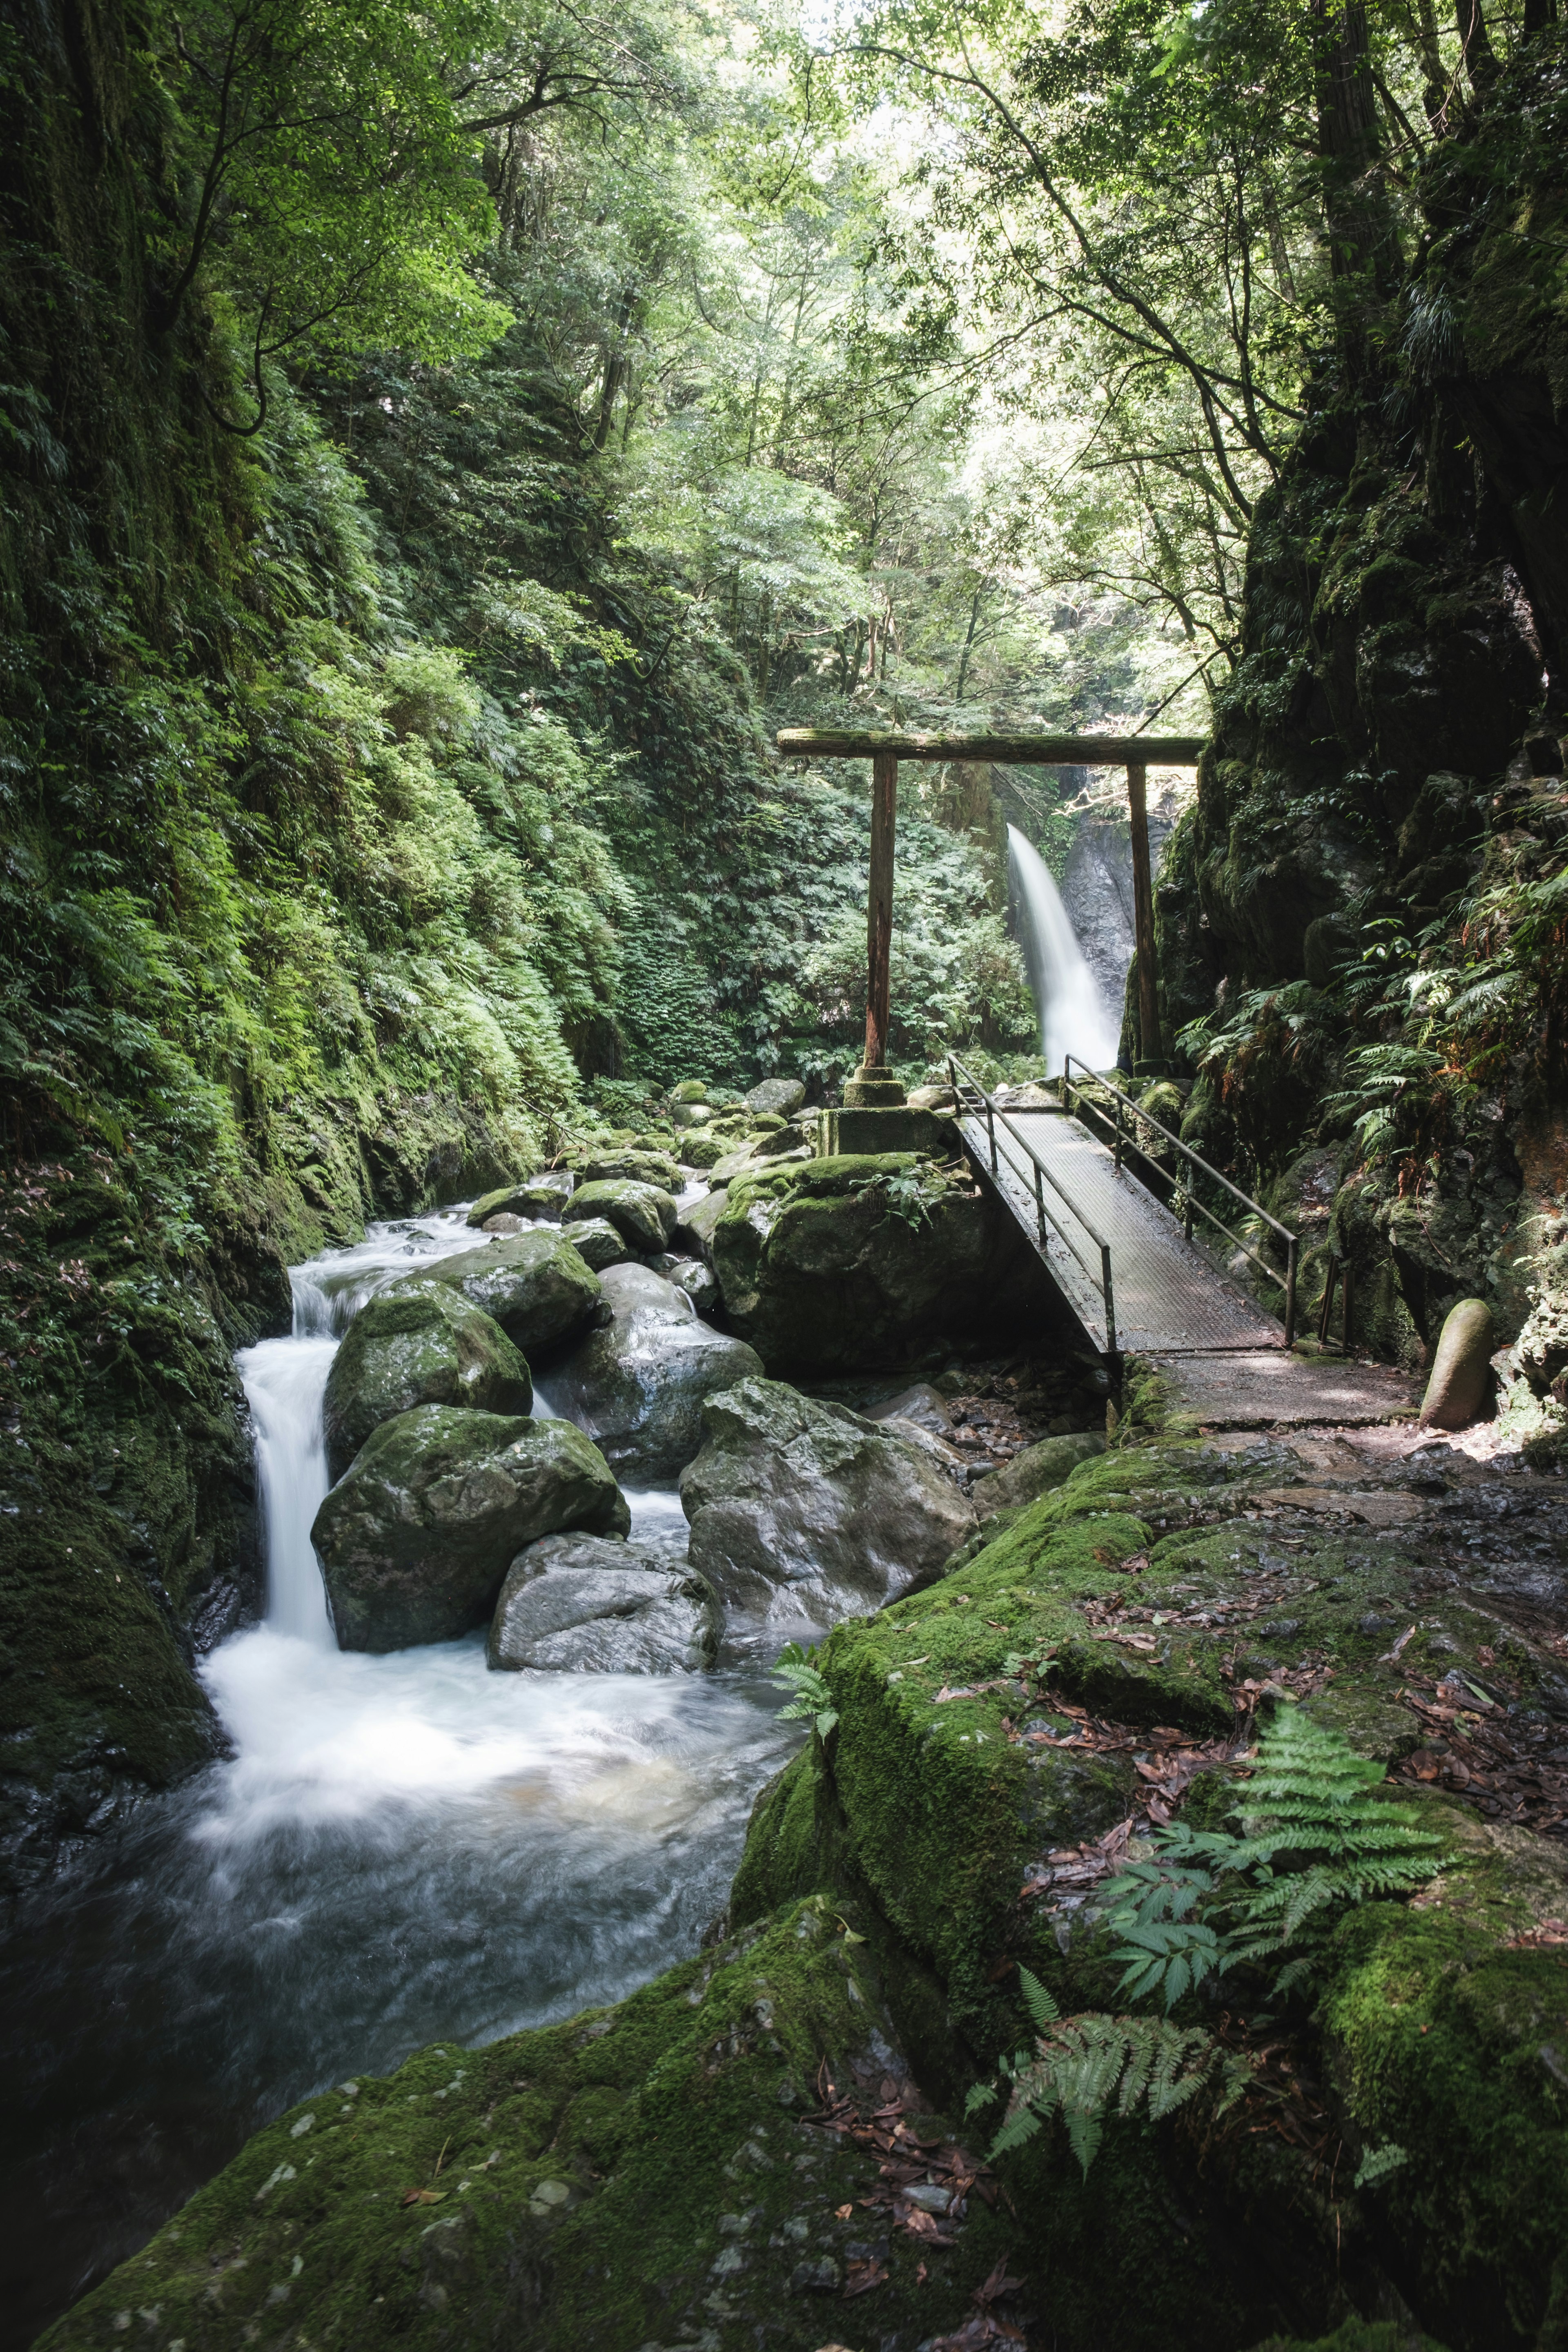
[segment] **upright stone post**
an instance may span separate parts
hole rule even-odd
[[[889,1013],[889,971],[892,915],[898,760],[896,753],[879,751],[873,754],[870,859],[868,917],[868,995],[866,1037],[863,1064],[844,1086],[845,1106],[870,1108],[898,1108],[905,1103],[904,1088],[886,1068]]]
[[[1133,872],[1135,939],[1138,975],[1140,1057],[1137,1073],[1147,1076],[1163,1075],[1166,1071],[1158,995],[1158,975],[1154,935],[1151,856],[1148,831],[1146,797],[1147,766],[1131,762],[1127,766]]]

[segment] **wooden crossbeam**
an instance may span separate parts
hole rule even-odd
[[[891,757],[901,760],[989,761],[1022,765],[1192,766],[1198,762],[1205,740],[1201,737],[993,735],[917,734],[898,730],[814,729],[780,730],[776,737],[777,749],[783,757]]]
[[[1163,1067],[1153,932],[1153,909],[1146,813],[1147,767],[1196,764],[1204,748],[1203,738],[921,734],[894,730],[790,729],[776,733],[777,749],[783,756],[870,758],[873,771],[872,824],[868,922],[868,1017],[862,1078],[885,1066],[888,1032],[897,768],[900,760],[989,762],[1042,766],[1121,766],[1128,772],[1134,873],[1134,908],[1139,982],[1140,1038],[1144,1066]]]

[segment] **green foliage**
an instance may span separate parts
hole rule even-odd
[[[993,2158],[1026,2142],[1053,2114],[1061,2114],[1071,2147],[1086,2176],[1101,2142],[1106,2116],[1113,2110],[1126,2117],[1142,2108],[1152,2122],[1164,2119],[1205,2087],[1215,2093],[1219,2114],[1243,2095],[1253,2078],[1249,2063],[1199,2028],[1178,2028],[1164,2021],[1089,2013],[1062,2021],[1046,1990],[1027,1969],[1019,1969],[1022,1989],[1038,2034],[1036,2052],[1005,2063],[1003,2072],[1012,2086],[1007,2110],[991,2149]],[[969,2101],[971,2112],[991,2095],[984,2088]]]
[[[790,1704],[779,1710],[780,1720],[811,1719],[819,1737],[825,1738],[839,1721],[828,1685],[816,1662],[818,1653],[792,1642],[783,1649],[772,1673],[775,1683],[794,1694]]]
[[[1179,1820],[1154,1832],[1155,1855],[1125,1866],[1102,1890],[1100,1909],[1121,1940],[1111,1956],[1123,1966],[1121,1989],[1139,2001],[1162,1997],[1166,2011],[1204,1983],[1308,1942],[1275,1979],[1274,1997],[1294,1990],[1310,1971],[1312,1946],[1331,1909],[1409,1894],[1441,1867],[1440,1838],[1378,1794],[1386,1769],[1356,1755],[1343,1737],[1295,1706],[1286,1706],[1261,1733],[1255,1768],[1232,1811],[1242,1818],[1243,1833],[1194,1831]],[[1003,2067],[1013,2091],[994,2154],[1018,2144],[1058,2109],[1086,2174],[1113,2102],[1124,2116],[1142,2104],[1156,2121],[1205,2087],[1216,2096],[1218,2113],[1243,2095],[1251,2078],[1249,2063],[1204,2029],[1089,2011],[1062,2021],[1045,1989],[1020,1970],[1026,2001],[1039,2035],[1035,2055],[1020,2053]],[[1393,2147],[1369,2154],[1363,2170],[1370,2181],[1394,2168],[1404,2153]]]

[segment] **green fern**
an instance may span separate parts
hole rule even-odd
[[[1358,1757],[1341,1735],[1291,1706],[1281,1710],[1261,1736],[1257,1765],[1234,1811],[1245,1832],[1195,1832],[1179,1821],[1155,1833],[1153,1857],[1129,1864],[1110,1884],[1101,1901],[1121,1940],[1112,1956],[1124,1966],[1121,1988],[1137,2000],[1163,1997],[1166,2010],[1204,1981],[1308,1942],[1274,1979],[1273,1995],[1288,1992],[1311,1971],[1316,1921],[1345,1903],[1406,1894],[1441,1867],[1440,1839],[1378,1793],[1384,1768]],[[1058,2111],[1086,2174],[1112,2106],[1124,2116],[1142,2106],[1157,2121],[1206,2087],[1215,2094],[1220,2113],[1248,2087],[1250,2066],[1204,2029],[1097,2011],[1062,2019],[1049,1993],[1026,1969],[1019,1969],[1023,1996],[1038,2037],[1035,2055],[1021,2052],[1001,2068],[1012,2092],[992,2155],[1019,2145]],[[1405,2159],[1393,2145],[1368,2154],[1356,2185],[1377,2180]],[[971,2113],[995,2098],[999,2087],[983,2084],[970,2095]]]
[[[1205,2087],[1217,2092],[1216,2112],[1222,2112],[1242,2095],[1252,2078],[1250,2065],[1200,2028],[1181,2029],[1163,2020],[1089,2013],[1064,2020],[1053,2018],[1044,2021],[1034,2058],[1021,2058],[1004,2069],[1013,2080],[1008,2108],[991,2151],[994,2157],[1026,2142],[1049,2115],[1060,2111],[1072,2149],[1086,2175],[1101,2141],[1106,2116],[1112,2110],[1127,2117],[1142,2106],[1153,2122],[1163,2119]]]
[[[1236,1809],[1246,1833],[1194,1832],[1179,1822],[1155,1833],[1155,1857],[1126,1867],[1106,1888],[1102,1907],[1121,1939],[1112,1956],[1124,1966],[1121,1989],[1139,2000],[1163,1996],[1166,2009],[1204,1980],[1279,1952],[1299,1940],[1314,1916],[1342,1904],[1405,1895],[1440,1867],[1438,1835],[1415,1826],[1408,1811],[1373,1793],[1384,1780],[1384,1768],[1357,1756],[1342,1737],[1294,1706],[1282,1708],[1260,1738],[1258,1764]],[[1274,1981],[1275,1995],[1289,1990],[1310,1971],[1310,1958],[1294,1958]]]
[[[818,1652],[804,1650],[797,1643],[790,1643],[782,1651],[771,1676],[775,1684],[793,1692],[792,1702],[779,1711],[779,1720],[812,1719],[819,1736],[825,1738],[840,1720],[828,1685],[815,1662]]]

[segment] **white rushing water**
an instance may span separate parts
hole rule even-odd
[[[756,1790],[799,1744],[799,1727],[776,1721],[784,1699],[757,1667],[740,1661],[715,1674],[664,1676],[490,1673],[482,1634],[379,1657],[337,1651],[309,1530],[326,1485],[321,1396],[341,1332],[376,1287],[421,1261],[484,1244],[456,1213],[373,1228],[363,1244],[296,1269],[294,1332],[247,1349],[238,1360],[254,1416],[268,1570],[266,1620],[222,1643],[199,1668],[234,1751],[195,1781],[142,1807],[121,1835],[43,1895],[0,1964],[0,2049],[20,2137],[5,2194],[21,2239],[50,2249],[29,2330],[135,2244],[269,2116],[335,2078],[387,2070],[434,2041],[473,2043],[621,1997],[687,1951],[725,1900]],[[635,1529],[685,1557],[685,1517],[674,1494],[629,1495]]]
[[[1058,1076],[1068,1052],[1094,1070],[1104,1071],[1115,1066],[1119,1042],[1119,1026],[1086,961],[1055,880],[1032,844],[1016,827],[1008,826],[1009,870],[1022,911],[1025,954],[1040,1023],[1042,1054],[1049,1076]]]

